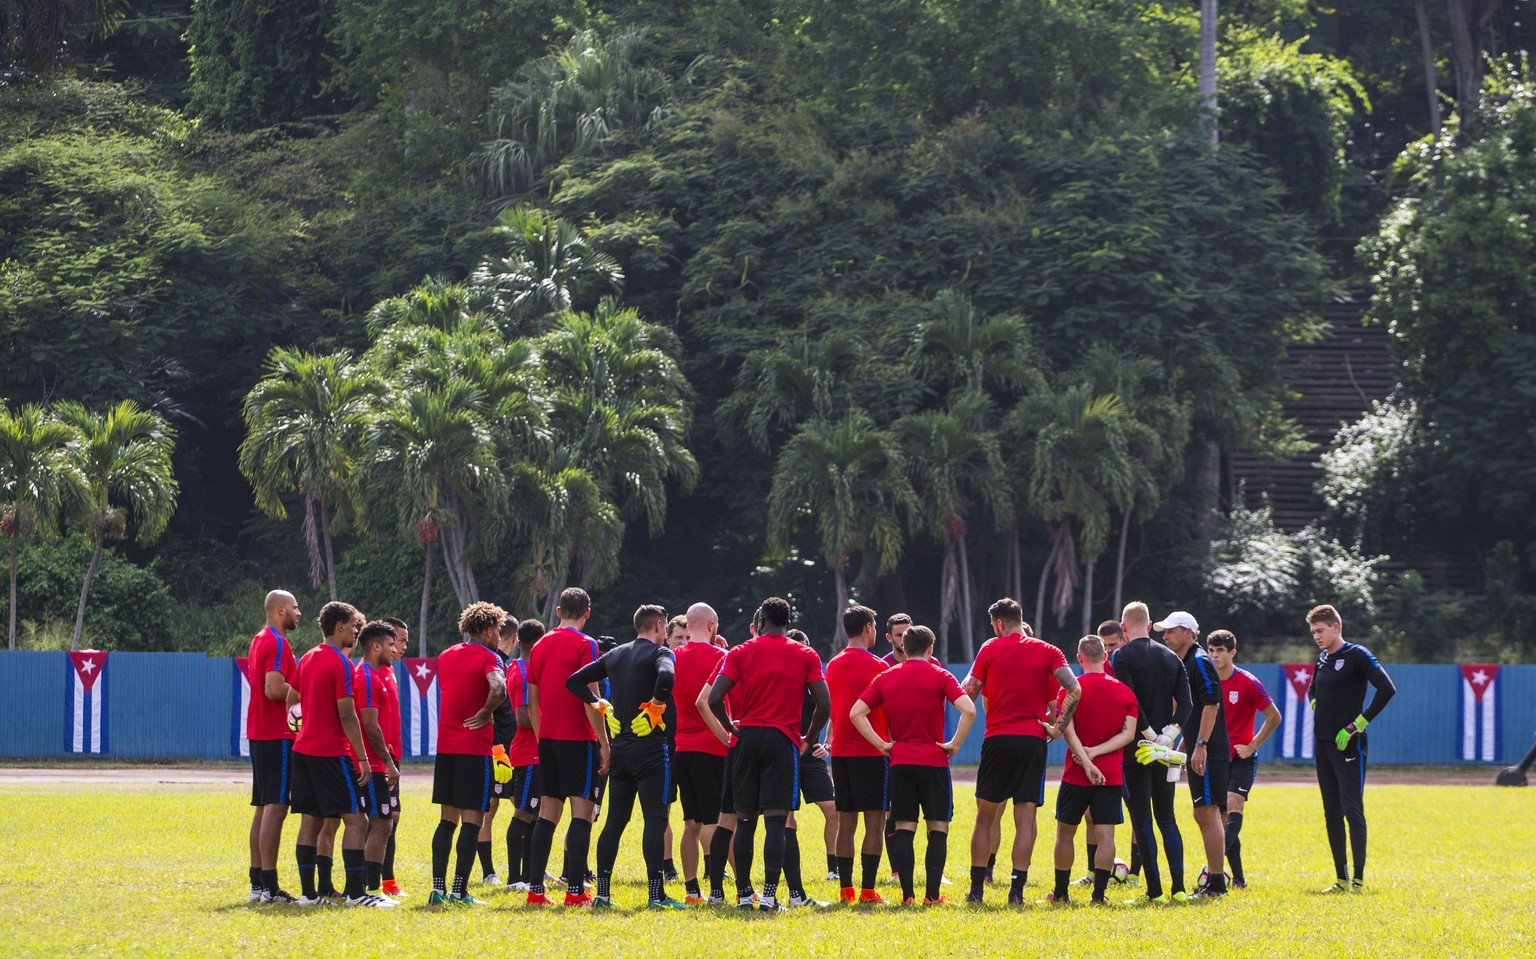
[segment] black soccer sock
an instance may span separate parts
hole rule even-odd
[[[764,897],[771,897],[775,895],[783,869],[786,852],[787,838],[786,815],[764,816],[765,831],[764,846],[764,868],[765,872]]]
[[[674,858],[665,858],[663,861],[663,868],[667,874],[675,874],[677,870],[676,869]]]
[[[1206,886],[1207,890],[1213,893],[1219,893],[1227,891],[1227,879],[1224,873],[1211,873],[1207,875]]]
[[[1097,862],[1097,844],[1091,843],[1086,844],[1087,858],[1085,861],[1091,873]]]
[[[695,878],[689,880],[685,880],[685,891],[687,896],[694,897],[702,897],[699,879]]]
[[[887,853],[900,881],[903,901],[914,898],[914,883],[915,861],[914,842],[915,832],[898,828],[887,840]]]
[[[611,869],[605,869],[603,865],[599,863],[597,868],[596,879],[596,895],[598,898],[607,899],[611,898]]]
[[[531,824],[514,817],[509,823],[505,838],[508,858],[507,880],[508,886],[523,880],[526,869],[524,851]]]
[[[248,872],[250,885],[250,889],[254,891],[261,891],[264,889],[262,877],[262,870],[257,866],[250,866]]]
[[[853,857],[841,857],[833,856],[834,866],[837,873],[840,888],[853,888]]]
[[[482,870],[482,878],[486,878],[495,873],[492,849],[492,843],[488,841],[479,841],[477,832],[477,854]]]
[[[736,866],[736,881],[738,897],[750,896],[752,889],[750,877],[753,860],[757,818],[753,817],[739,817],[732,842]]]
[[[702,870],[699,874],[700,878],[706,881],[710,877],[713,858],[711,852],[707,849],[702,855]],[[709,848],[712,848],[713,844],[712,840]],[[713,832],[710,839],[713,840]]]
[[[995,852],[990,855],[986,866],[986,870],[988,875],[992,874],[995,869],[997,859],[997,855]]]
[[[262,888],[267,891],[273,893],[280,891],[277,870],[263,870],[261,874],[262,876]]]
[[[706,877],[710,885],[711,896],[724,897],[723,885],[727,861],[733,843],[734,831],[718,825],[712,836],[707,862]]]
[[[575,817],[571,821],[566,838],[566,868],[567,892],[571,895],[581,895],[584,890],[588,853],[591,845],[591,822],[583,818]]]
[[[312,845],[298,844],[296,848],[296,858],[297,868],[300,879],[302,896],[307,899],[317,899],[317,889],[315,880],[316,864],[316,847]]]
[[[658,901],[665,898],[665,881],[667,865],[670,861],[664,857],[665,836],[669,821],[665,815],[653,815],[644,817],[642,824],[642,852],[648,879],[652,901]]]
[[[463,896],[467,894],[468,880],[475,863],[478,842],[479,825],[465,821],[461,824],[455,846],[456,852],[456,860],[452,886],[454,895]]]
[[[861,865],[861,889],[873,890],[878,879],[881,857],[879,853],[871,854],[860,854]]]
[[[316,886],[321,895],[330,896],[336,895],[336,890],[333,884],[333,856],[321,856],[317,854],[315,859],[317,879]]]
[[[657,871],[651,874],[648,884],[648,894],[651,902],[661,902],[667,898],[665,890],[665,872]]]
[[[456,824],[447,820],[440,820],[433,835],[432,844],[432,872],[433,890],[442,895],[447,894],[446,880],[451,852],[453,848]]]
[[[947,858],[947,831],[928,830],[928,844],[925,855],[925,891],[927,900],[934,901],[940,898],[943,873]]]
[[[382,867],[382,878],[386,881],[395,881],[394,868],[396,849],[396,824],[392,824],[391,831],[387,840]]]
[[[827,864],[827,870],[829,873],[836,872],[838,868],[838,858],[834,852],[828,852],[826,856]]]
[[[536,819],[531,830],[531,847],[527,875],[531,893],[544,894],[546,890],[544,884],[555,831],[555,822],[540,817]]]
[[[1355,866],[1353,878],[1356,883],[1363,883],[1364,878],[1367,850],[1367,826],[1363,819],[1349,824],[1350,843]]]
[[[983,893],[983,887],[985,882],[986,866],[972,866],[970,870],[970,877],[971,881],[969,893],[970,898],[979,900]]]
[[[381,889],[382,883],[382,862],[365,861],[365,887],[367,892],[375,892]]]
[[[783,858],[783,872],[786,885],[792,898],[806,898],[802,880],[800,848],[797,834],[798,830],[786,827]]]
[[[1142,864],[1140,848],[1139,844],[1133,842],[1131,848],[1131,857],[1129,865],[1129,871],[1130,875],[1140,875],[1142,868]]]
[[[532,880],[531,862],[532,858],[532,840],[533,830],[537,820],[525,824],[526,828],[523,837],[520,860],[523,882],[531,884]]]
[[[1097,901],[1104,901],[1107,889],[1111,876],[1111,870],[1095,868],[1093,871],[1094,882],[1093,887],[1093,899]]]
[[[1067,899],[1068,895],[1068,889],[1071,879],[1071,869],[1054,869],[1055,884],[1053,892],[1056,899],[1060,901]]]
[[[1023,891],[1023,887],[1027,884],[1028,870],[1013,869],[1010,876],[1009,898],[1016,898],[1022,897]]]
[[[1240,832],[1243,821],[1243,814],[1239,812],[1229,813],[1225,831],[1225,852],[1230,865],[1233,880],[1237,882],[1243,882],[1243,870],[1241,856],[1241,849]]]
[[[354,850],[343,848],[342,853],[344,872],[344,895],[350,899],[360,898],[365,892],[365,852],[361,849]]]

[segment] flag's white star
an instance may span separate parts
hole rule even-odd
[[[1310,672],[1304,669],[1302,670],[1298,670],[1294,675],[1294,681],[1298,683],[1306,683],[1310,678]]]
[[[80,667],[81,671],[88,674],[94,671],[97,667],[95,661],[90,659],[84,659]]]
[[[431,672],[430,668],[424,663],[418,665],[416,671],[417,677],[424,679],[430,676]]]
[[[1491,678],[1482,670],[1477,670],[1470,678],[1470,682],[1475,685],[1480,686],[1487,684]]]

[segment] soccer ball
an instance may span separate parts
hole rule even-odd
[[[1115,882],[1120,883],[1127,883],[1130,872],[1128,864],[1122,859],[1115,858],[1112,869],[1112,877]]]
[[[287,710],[287,724],[291,731],[297,733],[301,730],[302,722],[302,715],[301,704],[296,703]]]

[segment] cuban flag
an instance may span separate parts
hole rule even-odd
[[[1315,741],[1313,713],[1309,707],[1307,694],[1311,683],[1314,668],[1311,663],[1296,664],[1282,664],[1281,668],[1284,681],[1283,723],[1281,733],[1281,759],[1304,760],[1313,758]]]
[[[232,703],[233,709],[231,728],[231,756],[249,757],[250,753],[247,729],[247,720],[251,697],[251,687],[248,674],[249,662],[248,657],[239,657],[233,660],[234,670]]]
[[[436,658],[405,658],[401,661],[408,680],[401,683],[402,738],[406,756],[418,757],[435,755],[437,741],[440,693],[437,680]]]
[[[108,697],[108,684],[105,676],[107,655],[105,651],[88,650],[67,652],[65,675],[65,722],[64,735],[66,751],[72,753],[104,754],[109,752]]]
[[[1497,700],[1497,682],[1500,671],[1499,664],[1467,664],[1460,666],[1460,760],[1471,762],[1495,762],[1499,760],[1500,734],[1499,714]]]

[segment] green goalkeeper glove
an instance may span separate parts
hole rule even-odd
[[[639,712],[630,725],[631,731],[637,736],[642,737],[647,736],[658,730],[665,730],[665,724],[663,720],[665,705],[648,701],[641,704]]]
[[[1138,764],[1149,765],[1156,761],[1168,766],[1180,766],[1184,764],[1186,757],[1182,752],[1160,745],[1156,742],[1143,740],[1139,745],[1135,754]]]
[[[1347,749],[1350,738],[1365,731],[1370,722],[1362,715],[1357,715],[1356,719],[1335,735],[1335,745],[1340,752]]]
[[[622,728],[621,723],[613,713],[612,704],[600,697],[593,707],[606,718],[606,723],[610,739],[619,735]]]
[[[492,755],[493,761],[493,774],[495,782],[502,784],[509,783],[513,775],[513,769],[506,751],[502,745],[496,743],[493,747]]]

